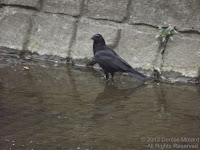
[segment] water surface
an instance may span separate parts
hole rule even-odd
[[[200,135],[200,88],[197,86],[158,84],[152,83],[141,87],[141,82],[126,76],[117,75],[115,78],[115,84],[105,83],[101,81],[102,72],[93,70],[68,66],[55,66],[52,64],[17,64],[9,64],[5,63],[0,65],[0,149],[5,150],[13,149],[18,150],[75,150],[79,149],[84,150],[143,150],[152,145],[151,149],[163,149],[157,145],[166,144],[173,146],[174,143],[199,146],[193,149],[198,149],[200,145],[198,139]],[[166,141],[169,138],[181,139],[183,137],[196,138],[196,141],[181,141],[177,142],[173,139]],[[171,150],[177,148],[167,148]]]

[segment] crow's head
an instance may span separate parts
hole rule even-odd
[[[105,44],[104,38],[103,38],[101,34],[96,34],[90,39],[93,39],[95,43],[100,43]]]

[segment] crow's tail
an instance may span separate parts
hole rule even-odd
[[[147,81],[148,79],[148,78],[139,72],[135,70],[131,70],[131,72],[126,72],[133,77],[134,77],[139,80],[143,81]]]

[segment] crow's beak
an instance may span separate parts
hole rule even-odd
[[[91,39],[94,40],[95,40],[96,36],[97,35],[93,35]]]

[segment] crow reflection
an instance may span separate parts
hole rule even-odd
[[[117,87],[117,85],[106,84],[106,85],[103,92],[99,93],[97,97],[96,98],[95,103],[100,105],[102,105],[100,104],[105,105],[113,103],[117,103],[122,100],[127,100],[131,94],[132,94],[138,90],[145,86],[145,84],[140,85],[136,87],[125,89]]]
[[[123,111],[126,104],[124,103],[123,102],[130,99],[134,92],[135,92],[141,89],[146,85],[144,84],[140,85],[136,87],[125,89],[121,89],[115,85],[106,84],[104,91],[98,94],[94,102],[94,110],[93,117],[92,117],[99,125],[98,120],[100,121],[105,119],[105,117],[111,114],[116,114],[116,115],[121,112],[121,110]]]

